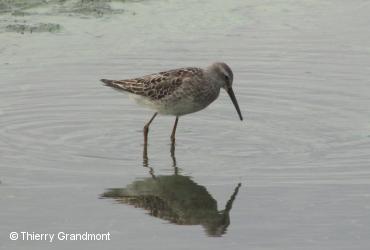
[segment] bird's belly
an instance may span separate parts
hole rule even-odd
[[[185,101],[180,101],[176,103],[172,104],[167,104],[158,108],[158,112],[161,114],[170,115],[174,115],[179,116],[191,113],[196,112],[203,109],[209,105],[200,105],[196,103],[189,101],[187,101],[183,100]]]
[[[188,97],[176,98],[177,99],[164,100],[162,104],[158,106],[158,111],[160,114],[169,115],[173,115],[180,116],[199,111],[205,108],[215,100],[215,98],[198,98],[191,96],[186,96]]]
[[[156,103],[149,99],[142,96],[137,95],[133,94],[129,94],[130,99],[134,100],[136,103],[142,106],[151,108],[152,109],[157,110],[157,106]]]
[[[157,100],[150,99],[142,96],[130,95],[139,104],[150,108],[155,110],[159,113],[163,115],[169,115],[180,116],[199,111],[205,108],[210,104],[218,97],[219,92],[219,91],[207,92],[201,92],[197,94],[192,93],[187,95],[182,94],[178,95],[174,94],[170,96]]]
[[[179,116],[198,111],[204,108],[209,105],[200,105],[194,102],[194,98],[183,98],[176,100],[170,99],[172,100],[153,100],[137,95],[131,94],[130,97],[134,100],[140,105],[155,110],[159,113],[163,115],[172,115]]]

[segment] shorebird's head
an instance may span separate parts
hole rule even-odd
[[[208,69],[208,70],[214,77],[217,83],[220,87],[221,88],[225,89],[228,94],[230,97],[236,109],[239,116],[240,120],[244,120],[243,119],[239,106],[232,88],[233,80],[233,73],[229,66],[225,63],[221,62],[219,62],[212,64]]]

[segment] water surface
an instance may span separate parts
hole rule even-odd
[[[211,1],[96,1],[105,11],[80,11],[72,0],[60,5],[55,2],[24,7],[3,8],[0,17],[0,194],[0,246],[4,249],[47,249],[84,248],[163,249],[163,245],[175,249],[368,249],[370,230],[370,95],[369,18],[370,4],[366,1],[227,1]],[[196,196],[198,189],[203,200],[211,202],[206,213],[216,218],[221,215],[237,186],[241,183],[229,214],[227,229],[215,237],[211,237],[203,223],[174,223],[159,216],[150,216],[150,211],[111,199],[101,199],[102,195],[113,189],[122,189],[146,180],[152,184],[153,175],[171,179],[175,174],[169,138],[174,118],[158,116],[151,126],[148,151],[148,163],[143,165],[142,128],[153,112],[140,108],[126,96],[101,85],[99,78],[123,79],[184,66],[206,66],[215,61],[226,61],[234,71],[234,90],[246,121],[240,122],[226,93],[222,93],[217,101],[203,111],[180,118],[177,133],[176,156],[177,175],[194,190],[188,194]],[[48,232],[110,232],[113,240],[106,242],[41,242],[9,241],[8,234],[13,231]],[[172,204],[178,215],[180,204],[166,194],[153,195],[161,206]],[[60,25],[58,29],[39,29],[40,24]]]

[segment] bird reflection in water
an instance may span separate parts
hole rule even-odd
[[[180,175],[178,167],[176,166],[175,149],[174,143],[172,143],[171,150],[171,155],[173,163],[174,175],[162,175],[156,176],[153,169],[149,165],[149,161],[147,155],[147,145],[144,145],[143,160],[143,164],[149,171],[150,177],[143,179],[137,180],[123,188],[112,188],[102,194],[102,198],[111,198],[116,200],[121,203],[130,205],[147,210],[151,216],[157,217],[178,225],[202,225],[209,236],[221,236],[226,233],[227,228],[230,223],[230,213],[234,201],[242,184],[238,184],[227,203],[224,210],[219,211],[217,207],[217,202],[209,193],[204,186],[198,184],[191,179],[191,177]]]

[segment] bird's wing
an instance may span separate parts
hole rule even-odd
[[[179,69],[171,70],[145,76],[144,77],[125,80],[113,80],[101,79],[106,85],[116,89],[128,92],[150,98],[156,100],[158,100],[172,94],[174,91],[186,82],[185,80],[192,77],[197,76],[199,77],[204,72],[199,68],[183,68]]]

